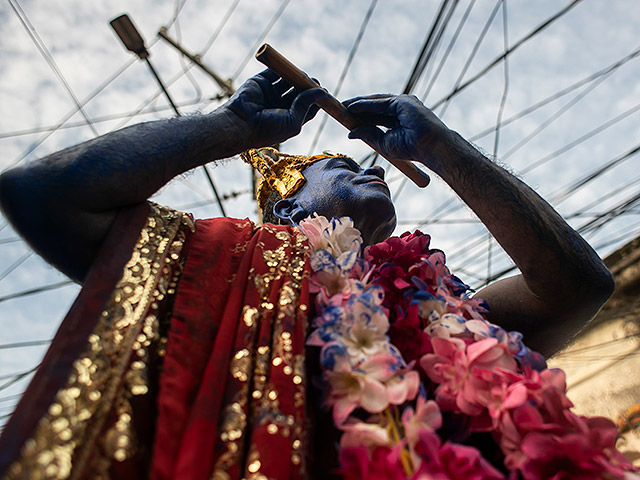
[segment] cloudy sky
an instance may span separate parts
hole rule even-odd
[[[205,114],[220,105],[220,88],[156,34],[162,26],[190,52],[200,54],[205,64],[236,87],[263,68],[251,57],[261,43],[267,41],[342,99],[369,93],[402,93],[442,3],[435,0],[324,0],[138,0],[95,2],[76,0],[8,0],[0,4],[0,171],[51,153],[59,149],[130,124],[173,115],[146,65],[125,50],[107,22],[119,14],[128,13],[146,40],[153,63],[182,112]],[[640,233],[638,157],[629,154],[640,140],[639,105],[640,10],[635,0],[535,0],[463,0],[446,2],[448,22],[412,91],[455,129],[523,179],[553,204],[605,256]],[[446,250],[453,270],[475,287],[511,264],[472,215],[437,177],[426,190],[420,190],[388,167],[388,176],[398,207],[399,232],[418,227],[433,234],[433,246]],[[31,252],[2,217],[0,227],[0,344],[49,341],[79,288],[70,284],[35,294],[12,297],[27,290],[66,283],[66,279]],[[362,161],[370,152],[364,144],[348,140],[344,128],[320,115],[282,149],[296,154],[327,149],[342,152]],[[248,168],[235,158],[209,167],[230,216],[255,218]],[[160,191],[155,200],[207,218],[221,213],[200,170],[174,181]],[[13,383],[0,391],[0,420],[10,412],[28,377],[14,382],[14,376],[38,364],[46,345],[0,348],[0,384]],[[573,3],[572,8],[535,34],[536,28]],[[474,80],[446,103],[443,99],[469,80]],[[500,117],[503,123],[496,146],[495,126]],[[506,61],[487,68],[510,48]]]

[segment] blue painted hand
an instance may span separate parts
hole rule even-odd
[[[327,93],[321,88],[307,90],[299,93],[272,71],[268,69],[246,81],[224,106],[241,121],[234,123],[240,132],[228,132],[245,139],[248,144],[245,148],[254,148],[272,145],[282,142],[296,135],[301,131],[302,125],[314,117],[318,110],[315,102]]]
[[[435,159],[432,153],[435,142],[447,135],[450,131],[419,99],[411,95],[374,95],[353,98],[343,102],[350,112],[355,115],[365,125],[350,132],[349,138],[362,140],[383,156],[397,160],[409,160],[418,161],[429,167],[433,167],[432,163]]]

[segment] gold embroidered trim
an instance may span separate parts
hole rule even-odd
[[[113,460],[121,461],[135,453],[135,440],[132,428],[132,414],[129,397],[147,394],[148,347],[158,340],[158,320],[156,314],[160,302],[177,284],[176,272],[181,270],[180,253],[188,230],[194,231],[194,224],[190,216],[152,204],[150,216],[140,235],[131,258],[124,269],[123,274],[89,338],[84,352],[73,364],[73,369],[65,385],[56,395],[54,401],[22,448],[20,458],[9,467],[5,480],[22,478],[49,479],[85,478],[90,472],[92,478],[104,476]]]
[[[239,466],[243,477],[249,480],[268,480],[268,476],[263,473],[260,453],[250,437],[252,429],[263,425],[269,434],[289,438],[292,451],[290,461],[300,468],[301,477],[305,477],[305,459],[304,450],[307,440],[304,435],[304,419],[298,415],[285,414],[281,409],[279,394],[281,387],[272,384],[270,376],[276,369],[281,370],[293,385],[286,392],[294,391],[294,404],[296,408],[304,404],[306,384],[304,364],[304,351],[294,355],[291,329],[297,324],[306,333],[307,311],[306,299],[299,298],[306,263],[310,254],[306,239],[302,233],[277,230],[267,225],[260,227],[274,235],[282,243],[274,250],[267,250],[263,242],[256,242],[256,247],[268,269],[266,273],[260,275],[252,267],[248,280],[253,283],[259,294],[260,302],[257,306],[244,305],[241,315],[243,323],[247,328],[244,338],[251,347],[237,350],[230,362],[230,376],[243,384],[233,400],[225,407],[219,433],[225,451],[218,458],[211,476],[211,480],[228,480],[232,469]],[[258,330],[263,322],[269,322],[271,338],[262,343],[258,336]],[[273,303],[269,301],[272,285],[284,277],[288,277],[279,289],[277,302]],[[247,458],[243,458],[248,443],[249,449]]]

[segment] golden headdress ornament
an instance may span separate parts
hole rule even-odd
[[[262,210],[272,190],[277,190],[283,198],[288,198],[304,185],[305,179],[301,171],[306,167],[317,161],[329,158],[344,157],[346,155],[325,153],[313,156],[293,155],[284,154],[270,147],[251,149],[240,154],[242,160],[259,171],[262,177],[257,189],[256,196],[259,206]]]

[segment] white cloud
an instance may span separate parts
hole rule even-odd
[[[119,13],[128,12],[151,48],[151,59],[166,83],[184,69],[176,52],[163,41],[155,38],[157,30],[172,18],[175,2],[167,0],[92,2],[77,0],[55,0],[47,2],[23,2],[23,7],[78,98],[83,99],[130,58],[107,23]],[[505,111],[505,118],[624,56],[636,46],[640,11],[633,0],[612,2],[584,2],[509,57],[511,85]],[[406,1],[402,2],[379,2],[339,97],[402,90],[432,21],[437,2]],[[333,90],[370,1],[347,1],[292,1],[266,40],[327,87]],[[0,56],[0,133],[56,124],[75,107],[11,11],[0,12],[0,34],[4,44]],[[639,95],[639,59],[629,63],[507,161],[518,171],[635,104]],[[632,147],[640,136],[637,114],[525,176],[542,193],[552,192]],[[224,77],[232,76],[282,2],[273,0],[240,3],[214,45],[203,56],[204,62]],[[503,68],[499,66],[452,101],[444,119],[450,127],[470,136],[494,124],[503,87]],[[73,295],[73,289],[0,304],[0,325],[17,325],[10,338],[26,338],[53,333]],[[135,110],[158,89],[143,62],[136,62],[85,107],[90,116],[114,115]],[[429,97],[430,104],[450,92],[495,2],[477,2]],[[181,42],[197,54],[217,27],[233,1],[187,1],[179,17]],[[401,195],[398,207],[400,221],[421,220],[452,196],[450,189],[436,179],[425,192],[407,184]],[[532,2],[508,2],[510,43],[517,41],[561,7],[555,0]],[[633,160],[595,181],[561,207],[567,214],[636,176]],[[33,260],[0,283],[0,296],[60,279],[43,262]],[[196,172],[163,188],[158,198],[178,207],[202,200],[199,190],[211,195],[202,174]],[[500,152],[505,152],[572,97],[566,97],[503,130]],[[475,224],[433,225],[434,246],[459,252],[462,238],[481,238],[483,229]],[[230,162],[211,170],[222,194],[249,189],[248,170],[237,162]],[[465,79],[479,71],[502,52],[501,16],[499,12]],[[361,157],[369,150],[360,143],[347,140],[344,129],[329,120],[318,146]],[[43,155],[93,136],[87,126],[60,130],[45,140],[32,156]],[[4,169],[45,134],[0,138],[0,169]],[[286,150],[306,153],[320,123],[321,115],[284,146]],[[169,88],[177,103],[193,101],[199,92],[189,80],[182,78]],[[0,359],[0,374],[11,372],[21,363],[42,354],[26,351]],[[227,203],[230,215],[253,216],[254,205],[245,194]],[[130,120],[117,120],[96,124],[100,133],[137,121],[172,116],[166,110]],[[194,70],[193,75],[204,100],[220,92],[208,76]],[[450,262],[472,272],[484,271],[480,250],[459,262],[449,254]],[[462,2],[433,61],[439,60],[467,3]],[[11,264],[22,250],[1,244],[3,264]],[[235,85],[263,67],[253,59],[242,71]],[[216,204],[194,209],[197,216],[218,215]],[[214,102],[184,108],[185,113],[214,108]],[[477,143],[490,153],[493,137],[489,135]],[[472,218],[464,207],[447,218]],[[593,238],[599,242],[607,239],[606,227]],[[618,235],[623,225],[611,224],[611,235]],[[160,96],[152,105],[165,108],[167,101]],[[427,80],[421,80],[418,95],[423,93]],[[622,243],[606,246],[603,255]],[[11,341],[3,332],[0,343]],[[179,36],[174,26],[171,37]]]

